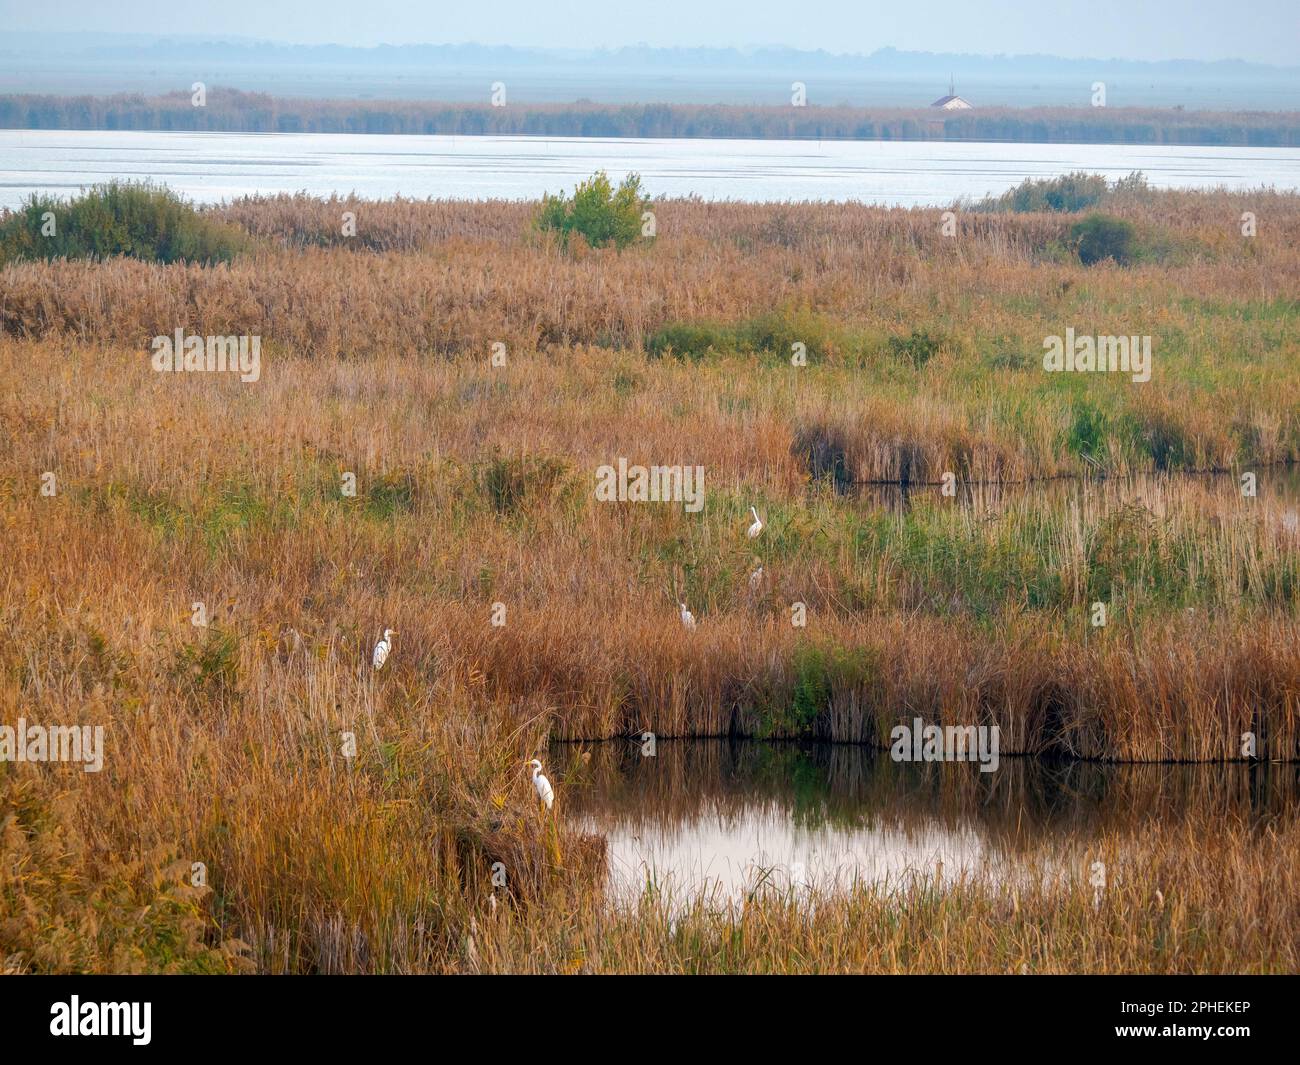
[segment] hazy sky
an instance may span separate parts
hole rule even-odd
[[[1044,53],[1072,57],[1148,59],[1242,59],[1294,66],[1300,53],[1300,0],[886,0],[655,0],[651,3],[613,0],[304,0],[223,0],[215,4],[175,0],[57,0],[40,4],[25,0],[0,0],[0,42],[6,29],[19,30],[235,35],[298,43],[476,43],[581,48],[643,43],[664,46],[746,46],[772,44],[838,52],[869,52],[886,45],[912,50],[993,54]]]

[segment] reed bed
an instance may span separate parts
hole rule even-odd
[[[1234,112],[1128,107],[982,107],[975,111],[937,112],[931,108],[867,108],[851,106],[786,106],[695,104],[512,103],[508,108],[461,102],[287,98],[214,86],[202,108],[194,108],[189,91],[160,94],[119,93],[102,96],[0,95],[0,128],[233,131],[237,132],[494,135],[570,137],[745,137],[1183,144],[1290,146],[1300,142],[1300,116],[1293,112]]]
[[[737,910],[704,898],[623,913],[601,898],[603,841],[537,811],[523,763],[555,741],[628,735],[802,737],[882,745],[895,722],[1000,725],[1003,752],[1116,761],[1240,760],[1246,732],[1263,760],[1300,759],[1300,501],[1288,463],[1300,458],[1294,303],[1300,214],[1294,197],[1263,196],[1257,244],[1221,235],[1249,196],[1125,208],[1184,242],[1167,262],[1091,270],[1053,258],[1058,218],[966,217],[956,245],[940,244],[933,212],[664,203],[658,243],[622,254],[557,250],[527,233],[521,207],[405,203],[378,205],[362,247],[316,247],[336,204],[284,199],[221,209],[263,243],[254,254],[214,268],[132,262],[11,264],[0,271],[0,487],[6,548],[0,563],[0,719],[105,725],[105,770],[0,762],[0,954],[11,971],[618,971],[1294,969],[1294,829],[1282,823],[1198,848],[1186,819],[1152,822],[1133,874],[1098,911],[1082,894],[1008,896],[992,882],[869,889],[806,904],[765,897]],[[1047,327],[1088,317],[1137,322],[1165,338],[1151,385],[1050,380],[1026,361]],[[148,340],[174,330],[264,336],[261,380],[151,372]],[[618,460],[705,467],[705,508],[596,502],[594,470]],[[683,358],[647,343],[675,323],[713,323],[722,339],[759,335],[771,344]],[[389,665],[375,674],[368,654],[385,626],[398,631]],[[886,506],[855,482],[899,481],[908,495]],[[591,767],[547,764],[563,796]],[[789,366],[782,346],[809,336],[810,366]],[[744,537],[753,503],[768,526],[757,541]],[[931,484],[949,470],[962,482],[956,499]],[[677,622],[682,600],[700,620],[693,633]],[[489,364],[494,341],[507,343],[507,366]]]
[[[46,602],[95,604],[124,572],[139,575],[132,599],[160,617],[187,617],[192,601],[232,604],[220,618],[246,653],[265,655],[287,629],[316,651],[360,663],[383,626],[405,634],[391,676],[477,678],[498,699],[545,699],[557,737],[593,739],[649,728],[663,735],[801,735],[880,744],[894,723],[920,713],[946,723],[1001,725],[1005,750],[1131,760],[1240,758],[1241,733],[1254,731],[1267,757],[1296,758],[1300,696],[1296,500],[1284,469],[1260,468],[1257,496],[1243,498],[1233,478],[1124,479],[1083,486],[1067,498],[1030,491],[960,504],[931,487],[894,514],[810,481],[792,432],[761,404],[789,399],[782,369],[753,384],[752,399],[721,406],[711,400],[736,379],[728,365],[690,372],[672,362],[639,366],[641,396],[631,402],[597,374],[598,353],[563,366],[550,359],[519,360],[495,388],[485,372],[437,362],[413,372],[407,359],[309,366],[258,387],[211,381],[181,393],[125,355],[48,354],[13,342],[3,347],[18,387],[5,411],[13,446],[4,474],[15,554],[7,563],[12,585]],[[637,457],[706,466],[709,505],[696,516],[673,506],[606,505],[593,499],[594,470],[635,442]],[[42,611],[14,616],[15,634],[37,641],[50,619]],[[745,510],[756,500],[769,526],[758,544],[744,540]],[[62,494],[51,499],[33,493],[43,470],[58,471]],[[677,602],[689,601],[701,624],[690,634],[675,619]],[[98,630],[112,633],[121,619],[92,608]],[[342,496],[343,473],[357,474],[359,495]],[[1107,625],[1092,625],[1094,603],[1107,604]],[[793,625],[792,604],[804,603],[810,622]],[[753,593],[747,578],[760,563],[766,575]],[[496,602],[506,609],[504,626],[489,623]]]

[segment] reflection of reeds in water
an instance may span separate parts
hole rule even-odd
[[[982,520],[992,520],[1014,506],[1050,505],[1058,508],[1088,502],[1092,510],[1103,514],[1134,501],[1152,507],[1153,513],[1162,516],[1183,497],[1192,492],[1199,506],[1209,500],[1214,510],[1241,509],[1241,484],[1231,471],[1166,474],[1138,473],[1102,478],[1057,477],[1010,482],[961,480],[954,483],[952,503]],[[897,515],[909,513],[915,503],[933,502],[943,483],[910,484],[867,482],[843,487],[843,493],[871,507]],[[1281,465],[1269,469],[1256,497],[1277,507],[1274,514],[1280,531],[1287,531],[1285,519],[1300,503],[1300,465]]]
[[[1186,820],[1121,840],[1107,832],[1084,850],[1065,849],[1069,860],[1063,867],[1060,852],[1028,857],[1023,877],[1011,884],[992,870],[965,874],[952,881],[924,876],[904,884],[868,885],[832,894],[770,891],[736,900],[694,892],[647,894],[599,919],[566,926],[566,950],[573,941],[585,943],[584,965],[590,971],[684,972],[1061,973],[1293,972],[1300,963],[1300,897],[1293,888],[1300,871],[1300,823],[1293,819],[1255,833],[1225,832],[1223,823],[1189,809]],[[546,971],[560,964],[560,948],[534,944],[516,963],[531,971]],[[1097,862],[1104,863],[1104,887],[1094,882]]]
[[[801,827],[850,830],[873,825],[919,830],[938,824],[953,832],[974,828],[990,847],[1010,855],[1113,835],[1136,838],[1186,824],[1190,819],[1217,824],[1220,832],[1259,831],[1300,818],[1300,766],[1266,764],[1215,766],[1172,764],[1126,766],[1004,757],[995,772],[983,773],[972,763],[896,763],[883,753],[853,745],[799,745],[719,741],[660,742],[655,757],[642,757],[638,745],[616,741],[590,748],[590,762],[574,763],[565,783],[568,813],[589,818],[602,829],[688,831],[697,818],[740,821],[746,810],[773,809]],[[561,743],[552,747],[555,763],[563,765],[574,746]]]

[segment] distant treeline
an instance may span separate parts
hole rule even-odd
[[[954,112],[925,109],[657,104],[512,104],[505,106],[408,101],[321,100],[276,97],[224,89],[210,89],[204,106],[195,106],[185,91],[158,96],[123,94],[108,96],[0,95],[0,128],[241,132],[502,135],[641,137],[984,141],[1300,147],[1300,112],[1230,112],[1124,108],[983,108]]]

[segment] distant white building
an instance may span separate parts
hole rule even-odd
[[[930,107],[949,110],[972,109],[972,104],[955,94],[955,87],[950,79],[950,89],[948,94],[933,102]]]

